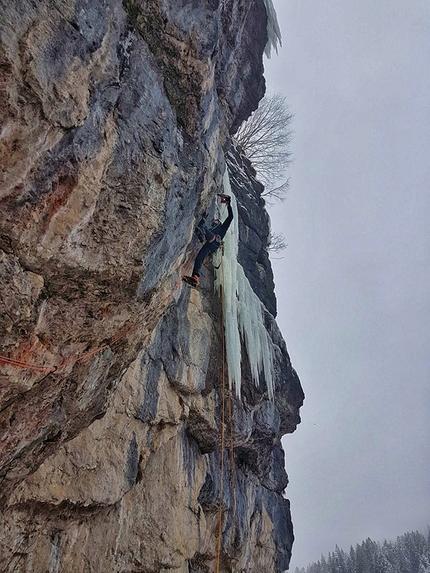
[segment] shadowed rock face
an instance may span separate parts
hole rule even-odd
[[[110,0],[0,1],[0,103],[1,107],[0,154],[0,354],[34,367],[0,364],[0,569],[8,572],[214,572],[219,509],[222,505],[222,571],[284,571],[291,554],[292,532],[288,501],[281,496],[287,481],[280,438],[297,427],[303,394],[277,325],[272,273],[267,255],[268,218],[249,165],[233,148],[228,136],[255,109],[264,92],[262,53],[267,39],[264,0],[224,2]],[[253,386],[245,352],[243,356],[243,399],[231,398],[222,382],[222,324],[220,300],[213,292],[213,270],[205,267],[200,292],[182,285],[181,276],[189,271],[198,246],[191,233],[203,210],[211,210],[225,170],[224,150],[239,208],[241,240],[239,258],[254,290],[267,308],[266,326],[273,340],[276,358],[275,402],[269,402],[265,385]],[[226,406],[226,443],[221,496],[222,396]],[[233,424],[227,421],[230,402]]]

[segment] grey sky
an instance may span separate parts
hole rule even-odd
[[[334,549],[335,543],[346,550],[367,537],[382,540],[416,529],[425,530],[430,521],[430,421],[430,302],[429,291],[430,265],[430,3],[426,0],[397,1],[341,0],[275,0],[284,41],[279,55],[266,63],[267,90],[286,94],[294,116],[293,164],[290,171],[292,185],[286,202],[271,210],[274,232],[284,232],[288,246],[283,259],[273,261],[279,310],[278,321],[307,396],[302,412],[302,423],[296,433],[283,439],[290,482],[287,493],[291,502],[296,539],[291,567],[303,566]]]

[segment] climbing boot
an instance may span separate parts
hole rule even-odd
[[[200,283],[199,278],[197,275],[192,275],[194,276],[184,276],[183,279],[186,283],[195,288],[197,288],[198,287]]]

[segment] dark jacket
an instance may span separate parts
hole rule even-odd
[[[223,223],[220,223],[211,229],[212,233],[218,236],[222,239],[225,235],[233,219],[233,212],[230,204],[227,205],[228,212],[228,216]]]

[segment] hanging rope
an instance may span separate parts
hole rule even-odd
[[[235,528],[236,514],[236,480],[235,471],[234,448],[233,423],[232,396],[231,388],[229,388],[228,395],[229,418],[230,426],[230,450],[231,478],[232,496],[233,500],[232,517],[231,532],[232,530],[232,542],[234,543]]]
[[[223,485],[224,463],[225,435],[225,343],[224,320],[224,305],[223,292],[221,292],[222,304],[222,311],[221,315],[222,319],[222,383],[221,387],[222,401],[221,430],[221,442],[220,465],[220,483],[219,500],[218,523],[218,535],[217,550],[216,573],[220,572],[221,545],[222,543],[222,522],[223,512],[222,508],[223,496]]]
[[[224,466],[225,444],[225,428],[226,406],[225,402],[226,390],[226,359],[225,336],[224,319],[225,313],[223,292],[221,290],[222,310],[221,314],[222,334],[222,382],[221,386],[222,400],[221,425],[221,443],[220,466],[220,487],[219,500],[218,523],[217,557],[216,564],[216,573],[220,572],[221,551],[222,541],[222,524],[223,512],[222,508],[223,496]],[[232,494],[232,510],[231,529],[233,537],[232,542],[234,543],[236,512],[236,483],[234,451],[233,414],[231,388],[228,388],[228,394],[229,432],[230,454],[230,462],[231,470],[230,479]]]

